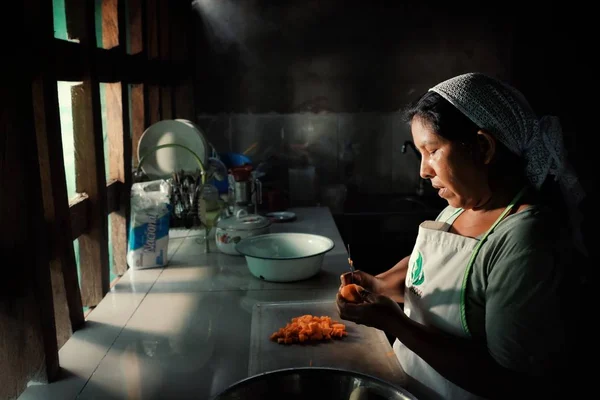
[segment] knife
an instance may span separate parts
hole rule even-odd
[[[355,268],[354,270],[353,262],[351,256],[350,248],[350,244],[347,245],[348,257],[348,262],[350,267],[351,275],[353,284],[354,282],[354,274]]]

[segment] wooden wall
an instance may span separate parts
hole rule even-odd
[[[189,48],[190,15],[187,2],[160,0],[103,0],[99,10],[94,0],[64,0],[69,41],[54,38],[53,0],[29,0],[15,5],[14,17],[23,22],[18,40],[8,40],[5,51],[15,62],[6,63],[5,82],[0,87],[0,227],[3,277],[0,281],[0,398],[16,398],[30,382],[50,382],[60,378],[59,349],[75,331],[85,325],[83,306],[95,307],[110,289],[108,239],[110,234],[113,246],[113,272],[120,276],[127,272],[126,254],[129,211],[129,193],[133,168],[137,164],[135,147],[144,130],[153,122],[171,118],[194,119],[194,110],[190,82],[193,66]],[[57,81],[78,82],[71,91],[77,196],[71,200],[67,196],[57,89]],[[105,84],[106,119],[102,120],[100,84]],[[73,239],[79,239],[80,259],[78,276],[73,246]],[[107,132],[109,151],[104,155],[103,128]],[[97,37],[96,20],[102,23],[102,37]],[[3,29],[4,37],[16,34]],[[105,159],[108,164],[108,175],[105,174]],[[112,227],[108,232],[108,217]]]

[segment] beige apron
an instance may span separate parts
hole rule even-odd
[[[473,263],[482,244],[497,225],[510,211],[523,193],[522,189],[480,240],[448,232],[451,225],[463,210],[459,209],[445,221],[425,221],[420,225],[418,235],[410,260],[405,282],[404,311],[409,318],[425,325],[432,326],[459,337],[470,337],[465,314],[465,290]],[[421,399],[477,399],[481,398],[462,389],[440,375],[422,359],[396,339],[393,348],[404,370],[409,377],[408,390]]]

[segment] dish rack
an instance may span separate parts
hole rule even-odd
[[[184,149],[190,152],[194,157],[198,164],[198,168],[194,171],[174,171],[170,177],[165,179],[171,186],[170,197],[171,214],[170,217],[170,227],[174,229],[196,229],[204,227],[208,234],[211,224],[207,222],[207,201],[204,197],[205,188],[209,180],[213,178],[214,172],[210,168],[206,168],[196,153],[187,147],[179,144],[172,143],[157,146],[153,148],[140,158],[139,163],[133,177],[133,182],[141,182],[149,180],[148,176],[143,173],[142,166],[147,157],[160,149],[170,147],[176,147]]]

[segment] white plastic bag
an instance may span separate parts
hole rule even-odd
[[[131,214],[128,245],[127,262],[131,269],[141,269],[166,266],[168,259],[168,245],[171,207],[169,201],[171,188],[170,184],[164,180],[157,180],[148,182],[136,183],[132,185],[131,194]]]

